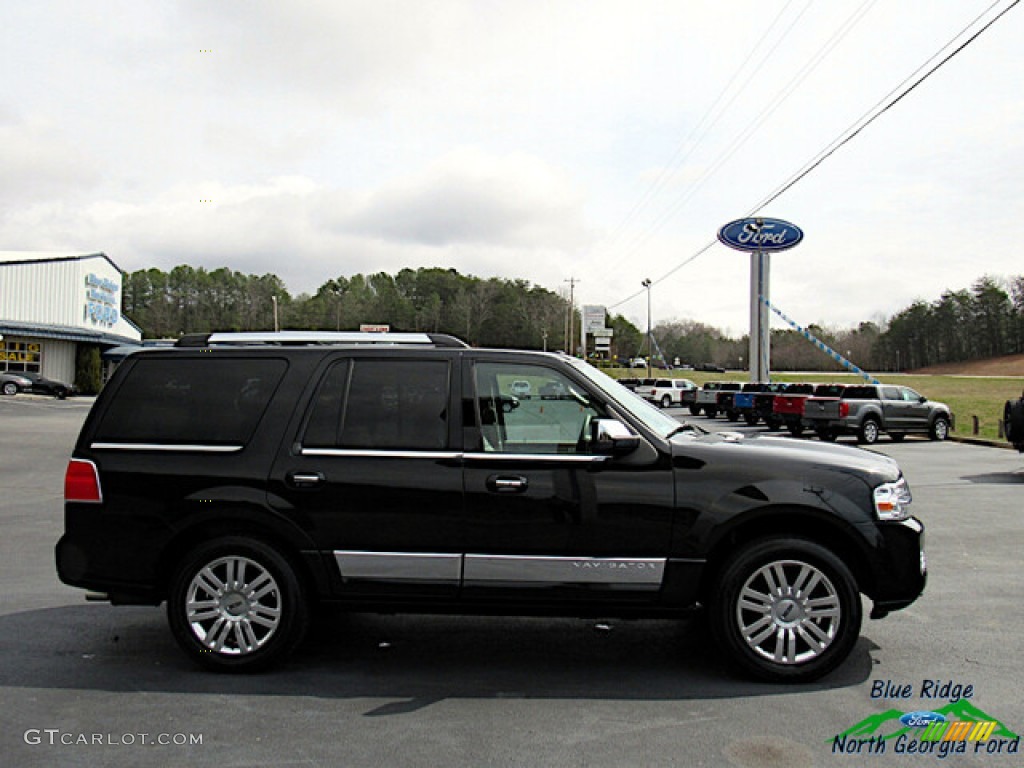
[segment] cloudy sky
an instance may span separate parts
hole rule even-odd
[[[37,0],[0,6],[0,250],[104,251],[125,271],[182,264],[280,275],[295,295],[336,276],[439,265],[482,277],[522,278],[559,292],[575,277],[577,301],[606,305],[645,325],[647,302],[639,283],[650,277],[654,318],[699,320],[742,335],[748,324],[748,256],[718,245],[705,249],[721,225],[746,215],[952,41],[961,43],[1015,0],[589,0],[577,2],[517,0],[184,0],[180,2]],[[797,322],[843,326],[891,315],[914,300],[969,286],[978,276],[1024,274],[1015,234],[1024,218],[1024,10],[1014,8],[925,82],[760,213],[794,222],[806,232],[802,245],[772,257],[772,299]]]

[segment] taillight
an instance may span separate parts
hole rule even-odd
[[[102,496],[97,467],[92,461],[71,458],[66,469],[64,497],[66,502],[102,503]]]
[[[841,401],[839,404],[839,418],[846,418],[849,414],[850,407],[848,402]]]

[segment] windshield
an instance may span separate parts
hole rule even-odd
[[[612,399],[618,406],[643,423],[653,432],[666,439],[681,428],[681,423],[619,384],[616,380],[579,358],[563,358],[598,388]]]

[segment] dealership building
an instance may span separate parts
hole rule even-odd
[[[98,348],[101,353],[119,346],[141,344],[141,330],[122,315],[123,273],[109,257],[102,253],[80,254],[0,251],[0,371],[32,371],[53,379],[73,383],[76,376],[76,354],[83,345]]]

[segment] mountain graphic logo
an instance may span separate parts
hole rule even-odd
[[[897,738],[902,735],[914,736],[921,734],[922,730],[919,726],[904,726],[900,719],[910,713],[894,709],[869,716],[836,736],[840,737],[865,738],[876,737],[884,741]],[[934,710],[935,714],[944,716],[947,722],[963,721],[970,722],[996,722],[996,728],[987,736],[1010,740],[1017,739],[1018,735],[1001,722],[966,700],[961,699]]]

